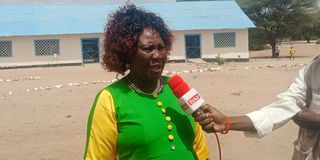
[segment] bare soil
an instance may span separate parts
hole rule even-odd
[[[0,70],[0,160],[77,160],[82,159],[85,146],[87,117],[96,94],[116,77],[115,73],[105,72],[99,64],[88,64],[83,66],[72,66],[41,68],[16,69]],[[210,63],[195,64],[191,63],[168,63],[165,69],[168,73],[182,73],[183,78],[202,95],[206,102],[231,115],[241,115],[260,108],[270,103],[276,99],[276,95],[286,90],[303,66],[319,54],[320,45],[300,43],[280,44],[280,61],[270,58],[271,51],[267,50],[255,52],[250,52],[250,62],[229,62],[221,66]],[[231,132],[226,135],[219,134],[222,147],[223,160],[287,160],[291,158],[293,147],[292,143],[297,137],[298,127],[290,121],[287,125],[261,139],[247,138],[240,132]],[[207,134],[207,140],[213,159],[218,159],[217,143],[214,134]],[[297,49],[295,61],[288,59],[290,44]]]

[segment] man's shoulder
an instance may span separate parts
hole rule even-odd
[[[314,62],[315,60],[319,61],[320,57],[320,55],[316,56],[313,60]]]
[[[318,69],[320,64],[320,55],[319,55],[315,57],[311,62],[306,65],[305,69],[305,73],[308,74],[305,76],[310,76],[308,75],[312,74],[313,70]]]

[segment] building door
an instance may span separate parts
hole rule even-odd
[[[196,35],[185,35],[185,39],[186,53],[186,57],[187,59],[192,58],[201,58],[200,41],[200,35],[198,34]]]
[[[82,51],[83,63],[95,63],[99,62],[100,53],[99,50],[99,38],[83,38],[81,39],[82,45]]]

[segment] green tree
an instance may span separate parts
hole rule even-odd
[[[305,15],[303,23],[300,23],[300,25],[299,29],[300,33],[307,42],[308,43],[310,43],[311,38],[314,37],[318,36],[317,33],[319,29],[320,25],[320,17],[319,13],[310,13],[312,14]]]
[[[304,19],[307,14],[315,5],[316,0],[258,0],[260,1],[252,0],[242,0],[238,2],[243,10],[248,16],[255,24],[259,32],[264,33],[260,36],[264,36],[272,48],[272,57],[275,57],[275,48],[278,39],[281,39],[287,37],[292,34],[298,31],[297,26],[302,23]]]
[[[249,32],[249,50],[261,50],[265,49],[267,42],[263,35],[264,35],[264,31],[263,33],[262,31],[257,29],[258,28],[250,28],[248,32]]]

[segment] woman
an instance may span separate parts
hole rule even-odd
[[[161,76],[164,67],[172,44],[173,35],[161,18],[155,14],[138,8],[132,4],[127,4],[111,15],[105,29],[104,54],[102,58],[104,68],[109,71],[113,71],[125,76],[116,82],[108,86],[98,93],[90,113],[88,123],[86,151],[83,159],[92,159],[97,160],[101,159],[140,160],[148,159],[161,160],[173,160],[182,159],[187,160],[204,159],[208,159],[208,150],[205,141],[205,137],[199,125],[195,123],[190,115],[186,115],[178,105],[177,100],[168,86],[168,77]]]

